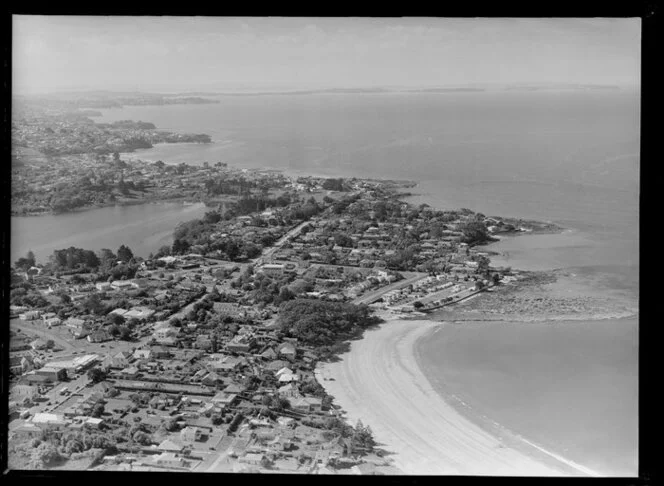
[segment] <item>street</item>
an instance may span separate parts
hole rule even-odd
[[[402,280],[376,290],[357,298],[352,301],[353,304],[370,304],[376,301],[383,295],[389,291],[406,287],[426,277],[429,275],[425,273],[407,272],[402,273],[412,275]]]

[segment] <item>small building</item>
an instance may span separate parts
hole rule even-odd
[[[31,423],[40,427],[46,427],[61,428],[67,425],[68,421],[61,416],[57,414],[49,413],[36,413],[32,418]]]
[[[282,373],[284,374],[279,375],[278,380],[279,383],[289,383],[298,381],[298,376],[294,374],[286,373]]]
[[[65,368],[59,367],[55,367],[47,366],[35,371],[36,375],[47,377],[52,382],[63,381],[67,379],[67,372]]]
[[[48,346],[46,341],[40,338],[38,338],[31,342],[30,343],[30,347],[34,350],[42,350],[47,348]]]
[[[249,453],[239,459],[239,461],[249,464],[256,465],[260,465],[264,461],[269,461],[269,458],[265,454],[257,453]]]
[[[258,268],[260,269],[258,270],[268,275],[280,276],[284,273],[285,267],[283,264],[265,264]]]
[[[44,319],[43,321],[44,325],[48,328],[50,328],[58,326],[62,323],[61,319],[57,317],[50,317],[52,318]]]
[[[207,435],[203,430],[197,427],[188,426],[180,431],[180,437],[183,442],[197,442],[203,440],[203,437]]]
[[[255,339],[252,337],[244,335],[239,335],[234,337],[231,341],[226,344],[226,348],[230,351],[237,352],[249,352],[255,343]]]
[[[119,371],[119,375],[123,378],[128,379],[132,379],[136,378],[139,372],[138,368],[137,368],[133,366],[128,366],[130,367],[126,367]]]
[[[213,302],[213,310],[214,312],[223,316],[238,317],[241,313],[241,309],[238,303],[221,302]]]
[[[93,332],[87,336],[88,342],[93,343],[100,343],[108,341],[112,339],[112,337],[107,331],[101,330]]]
[[[320,398],[312,397],[302,397],[292,401],[291,406],[294,410],[307,413],[312,412],[317,412],[321,411],[322,405],[322,401]]]
[[[301,397],[300,393],[297,386],[292,382],[282,386],[278,389],[278,393],[279,397],[286,398],[297,398]]]
[[[277,357],[277,353],[273,349],[269,347],[259,355],[262,358],[266,360],[272,360]]]
[[[76,318],[71,317],[64,321],[64,326],[74,329],[76,328],[80,328],[84,327],[86,323],[84,320]]]
[[[127,290],[131,288],[138,288],[138,285],[136,284],[131,280],[118,280],[111,282],[112,289],[121,290]]]
[[[28,321],[36,320],[40,318],[41,316],[41,312],[37,310],[32,310],[20,314],[19,317],[21,320]]]
[[[295,346],[291,343],[283,343],[278,349],[278,353],[280,357],[284,357],[290,361],[294,361],[296,357],[297,351]]]
[[[179,444],[170,439],[166,439],[160,443],[157,448],[162,451],[169,452],[177,452],[177,453],[181,452],[184,448],[183,444]]]
[[[152,316],[156,312],[153,310],[148,308],[142,307],[135,307],[130,310],[126,312],[123,316],[126,319],[132,319],[145,320]]]
[[[219,384],[223,383],[223,378],[215,372],[209,372],[203,376],[200,381],[203,385],[210,386],[216,386]],[[200,370],[204,372],[204,370]]]
[[[227,406],[231,406],[236,403],[238,399],[237,394],[229,394],[223,391],[216,394],[211,400],[212,403],[226,407]]]
[[[152,358],[152,351],[149,349],[136,349],[133,354],[133,358],[136,360],[148,360]]]
[[[152,358],[161,359],[166,359],[171,357],[172,353],[167,347],[163,346],[152,346],[151,349],[152,354]]]

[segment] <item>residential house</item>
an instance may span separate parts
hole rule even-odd
[[[137,360],[148,360],[152,358],[152,351],[149,349],[136,349],[133,354],[133,358]]]
[[[281,383],[286,383],[295,382],[299,380],[298,376],[295,374],[288,373],[284,373],[278,376],[278,382]]]
[[[10,437],[21,439],[25,440],[26,439],[38,438],[42,436],[43,432],[41,428],[36,424],[29,422],[23,424],[10,430]]]
[[[226,348],[230,351],[237,352],[249,352],[255,343],[255,339],[251,336],[243,335],[236,335],[231,341],[226,344]]]
[[[43,320],[45,326],[50,329],[50,328],[58,326],[62,323],[61,319],[57,317],[50,317],[52,318],[44,319],[44,322]]]
[[[315,397],[301,397],[291,401],[291,408],[297,411],[306,413],[313,412],[320,412],[322,405],[322,399]]]
[[[99,330],[92,333],[87,336],[87,340],[91,343],[100,343],[108,341],[112,339],[112,337],[107,331],[103,330]]]
[[[278,388],[278,393],[279,397],[286,398],[297,398],[301,397],[300,393],[297,386],[292,382]]]
[[[19,314],[19,319],[26,321],[30,321],[39,319],[41,316],[41,311],[35,310],[31,310],[33,311],[29,311]]]
[[[96,289],[99,291],[105,291],[112,290],[113,288],[110,282],[99,282],[95,284]]]
[[[240,394],[244,392],[246,388],[245,386],[236,383],[232,383],[226,387],[223,391],[228,394]]]
[[[210,362],[209,367],[213,370],[218,372],[229,371],[233,371],[237,369],[246,363],[245,359],[236,357],[226,356],[224,358]]]
[[[270,347],[269,347],[264,351],[259,355],[259,356],[265,360],[271,361],[277,357],[277,353]]]
[[[274,360],[265,365],[265,369],[269,371],[273,371],[276,372],[288,364],[286,361],[280,360]]]
[[[277,351],[279,356],[287,359],[290,361],[294,361],[296,357],[297,351],[295,346],[291,343],[286,342],[279,346]]]
[[[65,326],[69,328],[75,329],[83,327],[86,323],[84,320],[76,318],[71,317],[66,320],[65,319],[64,326]]]
[[[218,314],[225,317],[227,316],[232,317],[239,317],[241,314],[241,308],[238,303],[220,302],[213,302],[213,311]]]
[[[117,280],[112,282],[111,281],[111,285],[114,289],[119,290],[127,290],[133,288],[138,288],[138,285],[136,284],[131,280]]]
[[[283,274],[285,269],[285,265],[281,264],[263,264],[258,270],[270,276],[279,276]]]
[[[198,334],[194,342],[194,346],[199,349],[210,350],[213,346],[212,337],[208,334]]]
[[[219,384],[223,384],[223,378],[215,372],[208,372],[202,377],[201,382],[202,384],[208,386],[216,386]],[[205,373],[205,370],[199,370],[202,371]]]
[[[119,371],[119,376],[124,379],[136,379],[139,373],[139,369],[137,367],[133,366],[128,366],[130,367],[126,367]]]
[[[30,342],[30,347],[34,350],[42,350],[47,348],[47,342],[43,339],[39,338]]]
[[[207,432],[197,427],[187,426],[180,431],[180,438],[183,442],[188,443],[202,441],[205,436],[207,436]]]
[[[183,444],[179,444],[170,439],[166,439],[160,443],[156,449],[166,452],[181,453],[184,448]]]
[[[156,312],[153,310],[148,308],[142,307],[135,307],[130,310],[126,312],[123,316],[126,319],[132,319],[145,320],[152,316]]]
[[[111,369],[122,369],[128,365],[128,361],[122,353],[117,353],[120,357],[116,358],[114,354],[108,353],[101,362],[101,366],[106,370]]]
[[[172,352],[166,347],[162,346],[152,346],[151,349],[152,353],[152,357],[158,359],[166,359],[171,357],[172,356]]]
[[[249,453],[239,459],[239,461],[245,463],[255,465],[261,465],[262,461],[270,461],[268,457],[264,454],[258,453]]]
[[[181,332],[179,327],[171,326],[168,321],[163,321],[155,326],[153,336],[157,339],[162,339],[173,336],[177,336]]]
[[[231,406],[239,400],[237,394],[228,394],[222,390],[214,396],[211,400],[212,403],[223,407]]]

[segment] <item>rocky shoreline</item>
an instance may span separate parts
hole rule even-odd
[[[592,288],[590,280],[562,271],[548,272],[521,272],[519,280],[499,285],[484,293],[481,298],[468,300],[457,305],[431,314],[432,319],[452,322],[473,321],[494,321],[527,322],[595,320],[629,318],[638,316],[638,305],[628,296],[615,291],[609,293]]]

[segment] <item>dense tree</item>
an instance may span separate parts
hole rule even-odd
[[[56,446],[48,442],[42,442],[37,448],[33,449],[31,456],[30,467],[38,469],[56,464],[63,459],[56,447]]]
[[[94,384],[99,383],[105,380],[106,378],[106,373],[102,370],[99,368],[92,368],[87,372],[87,376]]]
[[[117,255],[118,260],[123,262],[126,263],[130,261],[134,256],[133,253],[130,248],[123,244],[118,248]]]
[[[97,315],[106,315],[110,309],[109,309],[107,305],[102,302],[100,296],[97,294],[92,294],[83,301],[82,307],[86,310]]]
[[[36,261],[34,253],[32,251],[28,251],[26,257],[22,257],[18,259],[15,263],[15,267],[20,270],[25,271],[32,267],[36,265]]]
[[[99,403],[93,407],[93,408],[91,413],[92,417],[98,418],[102,416],[105,411],[105,408],[103,404]]]
[[[119,327],[119,337],[121,340],[128,341],[131,339],[131,331],[128,326],[123,325]]]
[[[475,220],[467,222],[460,226],[464,236],[464,242],[471,244],[481,244],[491,240],[491,238],[489,234],[485,222]]]
[[[317,346],[329,345],[355,337],[360,334],[363,329],[373,324],[380,322],[379,318],[372,316],[370,308],[366,306],[343,303],[321,301],[305,299],[295,299],[281,304],[278,321],[282,332],[297,338],[306,344]]]
[[[99,259],[93,251],[72,247],[61,250],[55,250],[51,258],[51,260],[56,269],[64,268],[69,269],[73,269],[82,266],[93,270],[99,266]]]
[[[328,178],[322,183],[322,188],[326,190],[339,191],[344,191],[344,180],[340,178],[338,179],[332,178]]]
[[[100,250],[98,255],[101,267],[105,270],[109,269],[117,262],[118,258],[110,249],[105,248]]]
[[[364,426],[360,420],[358,420],[354,429],[351,438],[351,447],[354,449],[358,448],[365,452],[372,452],[375,445],[375,441],[371,430],[369,426]]]

